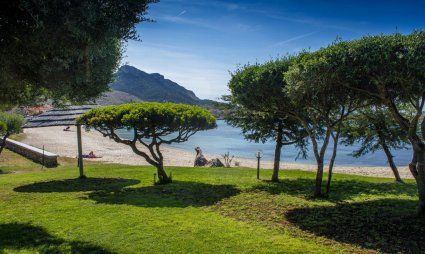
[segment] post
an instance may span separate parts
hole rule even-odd
[[[261,153],[259,150],[256,155],[257,159],[257,179],[260,179],[260,165]]]
[[[42,170],[44,168],[45,164],[45,148],[43,144],[42,148],[43,152],[42,163]]]
[[[78,160],[79,174],[79,178],[85,178],[84,171],[83,162],[82,145],[81,127],[81,125],[77,125],[77,131],[78,149]]]

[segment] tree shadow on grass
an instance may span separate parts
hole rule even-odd
[[[105,191],[105,190],[89,193],[88,198],[94,200],[99,203],[114,204],[125,204],[143,207],[180,207],[197,206],[195,207],[213,205],[221,200],[238,194],[240,191],[232,185],[216,185],[194,182],[174,181],[173,183],[165,185],[160,185],[137,188],[129,188],[113,191]]]
[[[28,250],[40,253],[72,253],[76,254],[94,253],[104,254],[112,252],[98,246],[93,245],[89,243],[78,241],[68,241],[54,237],[47,232],[41,227],[18,223],[10,223],[6,224],[0,224],[0,253],[2,253],[6,250],[21,251]]]
[[[140,183],[140,180],[117,178],[87,178],[83,179],[74,179],[58,180],[43,182],[39,182],[27,185],[20,186],[15,188],[14,191],[21,192],[50,193],[48,192],[74,192],[89,191],[118,190],[128,186],[134,185]]]
[[[344,203],[331,206],[292,209],[286,213],[287,219],[301,228],[312,233],[346,243],[356,244],[366,248],[377,250],[387,253],[425,253],[425,218],[414,217],[417,201],[389,199],[382,199],[373,201],[357,203]]]
[[[332,202],[338,202],[360,195],[358,194],[371,195],[402,194],[408,195],[413,197],[417,195],[417,190],[415,184],[411,183],[399,183],[393,182],[377,183],[359,180],[336,180],[332,182],[331,189],[328,200]],[[296,179],[285,179],[278,183],[264,182],[256,185],[250,190],[257,190],[269,192],[271,194],[278,194],[283,193],[291,195],[299,195],[309,197],[313,194],[314,183],[314,179],[302,178]]]

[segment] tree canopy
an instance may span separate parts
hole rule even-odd
[[[283,58],[270,61],[264,64],[245,65],[234,72],[230,81],[229,85],[232,95],[227,98],[229,108],[224,118],[230,125],[241,128],[246,139],[258,142],[264,142],[269,139],[274,140],[276,143],[272,181],[279,181],[278,173],[282,146],[294,144],[299,150],[299,155],[305,157],[306,153],[306,138],[307,134],[301,124],[291,116],[286,115],[281,113],[282,108],[290,107],[291,104],[287,98],[284,89],[286,84],[282,74],[289,69],[290,58]]]
[[[70,100],[74,102],[82,102],[99,95],[106,90],[121,57],[121,43],[129,39],[139,39],[135,29],[136,24],[147,20],[145,16],[149,4],[155,2],[151,0],[123,1],[79,1],[75,0],[65,1],[42,0],[36,1],[20,0],[1,3],[0,15],[0,99],[3,105],[13,105],[19,103],[25,103],[41,96],[58,100]]]
[[[284,58],[280,59],[272,60],[262,64],[257,63],[255,64],[242,66],[232,73],[231,79],[228,85],[232,95],[232,100],[242,105],[248,109],[275,114],[282,109],[286,108],[290,109],[291,103],[286,97],[287,95],[282,90],[285,86],[285,82],[283,79],[283,73],[287,71],[291,62],[291,58]]]
[[[129,145],[135,153],[143,157],[149,163],[157,168],[158,172],[158,176],[161,183],[166,183],[172,181],[164,170],[163,157],[159,147],[163,144],[168,144],[184,142],[188,140],[194,134],[199,131],[211,129],[216,127],[216,119],[210,112],[197,106],[181,104],[168,103],[145,102],[141,103],[126,104],[115,106],[110,106],[93,109],[86,113],[78,119],[79,124],[83,124],[88,128],[94,128],[105,136],[110,138],[117,142]],[[132,139],[124,139],[116,131],[121,129],[132,130],[134,135]],[[144,148],[144,150],[138,148],[136,143],[140,143]]]

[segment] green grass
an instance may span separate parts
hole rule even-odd
[[[281,172],[282,182],[277,184],[255,180],[255,170],[240,168],[188,168],[168,167],[167,171],[172,171],[174,184],[153,186],[154,168],[94,163],[87,163],[87,179],[77,180],[78,171],[73,160],[61,160],[61,167],[41,170],[39,166],[7,151],[1,155],[0,170],[19,173],[0,174],[0,253],[185,253],[373,253],[377,252],[392,253],[397,252],[416,253],[425,251],[425,221],[414,217],[417,199],[416,187],[412,180],[400,185],[392,180],[335,174],[331,196],[327,199],[311,199],[314,173],[285,170]],[[272,171],[262,170],[261,179],[269,179]]]

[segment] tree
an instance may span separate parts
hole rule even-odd
[[[260,142],[264,143],[268,140],[273,140],[276,144],[275,146],[273,172],[271,182],[279,182],[279,176],[281,152],[283,146],[290,145],[294,145],[299,151],[299,156],[306,157],[307,144],[306,143],[306,134],[296,121],[286,118],[270,115],[270,113],[258,112],[246,109],[242,106],[233,103],[229,103],[227,111],[224,116],[225,121],[230,125],[241,129],[245,139],[256,142],[256,143]]]
[[[326,187],[326,194],[329,194],[334,164],[336,158],[341,128],[344,121],[349,114],[359,107],[358,100],[350,94],[346,93],[346,89],[339,83],[339,77],[333,74],[340,66],[328,61],[321,61],[323,55],[328,54],[334,54],[330,48],[325,48],[313,53],[303,52],[293,59],[292,63],[285,75],[285,79],[287,83],[285,90],[293,106],[282,113],[295,117],[305,129],[310,139],[317,165],[317,169],[314,196],[318,197],[322,196],[322,188],[325,154],[331,137],[333,140],[333,150],[331,158],[329,162],[329,170],[328,179]],[[338,73],[346,74],[342,70]]]
[[[151,0],[121,1],[108,0],[104,1],[75,0],[67,1],[41,0],[36,1],[18,0],[0,4],[0,101],[3,106],[11,106],[32,101],[40,96],[44,99],[52,98],[58,101],[69,100],[73,102],[82,102],[97,96],[106,91],[121,57],[121,43],[129,39],[138,39],[134,25],[146,20],[145,15],[149,4],[155,2]]]
[[[383,107],[377,107],[373,106],[356,111],[350,116],[344,124],[343,131],[343,143],[349,146],[360,142],[360,148],[351,154],[355,157],[360,157],[368,153],[373,153],[380,150],[383,150],[386,156],[391,169],[397,182],[402,182],[401,178],[391,152],[392,149],[405,149],[408,142],[407,133],[402,129],[400,127],[391,116],[387,109]],[[406,109],[407,113],[412,110]]]
[[[125,104],[116,106],[109,106],[90,110],[78,119],[78,122],[88,128],[94,128],[105,136],[110,138],[117,142],[130,146],[134,153],[144,158],[147,162],[156,167],[160,183],[168,183],[173,180],[168,176],[164,169],[163,155],[160,150],[161,144],[168,144],[184,142],[188,140],[194,134],[199,131],[211,129],[216,127],[216,120],[214,116],[206,110],[199,107],[182,104],[146,102],[146,103]],[[124,139],[119,136],[116,131],[122,129],[132,130],[134,134],[132,139]],[[139,142],[146,150],[142,150],[136,146]]]
[[[278,108],[287,106],[286,102],[288,101],[283,91],[285,84],[283,78],[283,72],[286,71],[289,65],[289,57],[277,60],[268,62],[264,64],[247,65],[235,71],[229,83],[229,88],[232,95],[224,99],[229,102],[225,119],[230,125],[241,128],[246,139],[258,142],[264,142],[270,139],[276,141],[274,160],[273,172],[271,180],[274,182],[279,182],[279,174],[281,152],[282,146],[294,144],[299,150],[301,155],[305,157],[306,151],[306,133],[302,127],[296,120],[291,117],[279,114]]]
[[[406,133],[413,150],[413,155],[409,168],[417,183],[419,198],[418,213],[425,217],[425,121],[422,116],[425,103],[425,51],[425,32],[417,31],[407,35],[398,34],[375,36],[367,36],[358,40],[338,43],[329,47],[338,54],[323,55],[320,61],[331,62],[341,67],[332,74],[339,77],[341,85],[347,89],[347,93],[358,94],[369,103],[378,106],[384,105],[402,130]],[[405,104],[411,105],[414,110],[414,115],[407,115],[403,114]]]
[[[0,112],[0,135],[2,135],[3,136],[1,141],[0,148],[0,154],[1,154],[6,144],[6,139],[12,134],[18,133],[21,132],[24,119],[21,115],[15,114],[3,113],[5,112]]]

